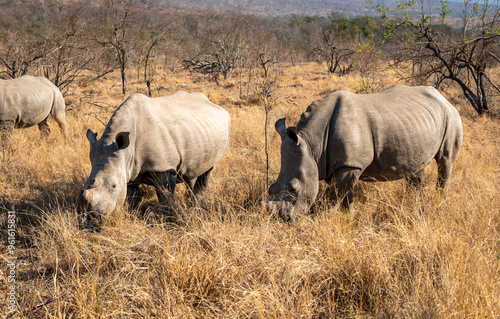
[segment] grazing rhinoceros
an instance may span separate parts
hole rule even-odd
[[[103,214],[119,208],[127,197],[131,206],[135,208],[141,198],[138,184],[154,185],[160,203],[167,203],[172,200],[176,184],[182,181],[188,182],[195,196],[199,197],[211,177],[213,167],[221,158],[228,146],[230,133],[230,117],[227,111],[211,102],[201,93],[186,93],[181,91],[165,97],[150,98],[142,94],[133,94],[119,106],[109,121],[100,139],[96,139],[97,134],[87,130],[87,137],[90,142],[90,157],[92,168],[90,175],[80,195],[80,201],[85,211]]]
[[[405,178],[411,183],[419,183],[423,175],[424,167],[434,158],[438,165],[438,186],[445,188],[449,183],[453,165],[462,142],[463,130],[459,112],[433,87],[409,87],[397,85],[378,93],[358,95],[344,91],[335,92],[311,104],[302,115],[296,127],[285,128],[285,119],[278,120],[275,126],[282,139],[281,150],[281,169],[277,180],[269,189],[267,205],[270,210],[279,212],[280,217],[287,221],[294,221],[310,208],[318,193],[320,179],[336,186],[332,192],[336,210],[341,202],[345,205],[352,202],[352,188],[358,180],[369,181],[384,181]]]
[[[66,136],[65,103],[62,95],[59,89],[47,79],[43,77],[34,77],[25,75],[18,78],[7,80],[0,80],[0,129],[3,135],[10,135],[14,128],[22,128],[37,125],[42,133],[47,136],[51,131],[47,123],[48,116],[50,115],[55,119],[64,135]]]

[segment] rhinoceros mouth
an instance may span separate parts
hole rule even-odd
[[[94,211],[86,211],[81,214],[80,218],[79,229],[85,232],[89,232],[93,233],[98,232],[102,229],[101,228],[103,220],[103,216],[101,213]]]
[[[79,196],[78,210],[80,215],[80,221],[79,226],[81,230],[95,232],[100,230],[104,217],[108,212],[112,211],[109,206],[102,207],[96,206],[92,203],[95,199],[93,195],[91,190],[81,190]]]
[[[298,198],[289,194],[279,194],[268,197],[266,204],[268,211],[273,215],[278,215],[283,221],[288,222],[295,222],[295,211],[298,205]]]

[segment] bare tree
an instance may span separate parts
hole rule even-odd
[[[496,0],[477,1],[464,0],[464,8],[460,27],[457,31],[445,25],[445,20],[451,12],[448,8],[447,1],[440,1],[440,6],[436,8],[424,0],[397,0],[395,7],[391,9],[371,3],[377,7],[385,23],[389,35],[405,38],[401,42],[403,50],[400,61],[411,61],[413,77],[422,78],[426,80],[432,80],[437,88],[448,80],[458,85],[466,98],[477,113],[481,115],[491,113],[490,102],[492,95],[500,95],[500,89],[490,78],[488,65],[495,60],[491,51],[500,41],[500,1]],[[406,63],[399,63],[400,67]]]
[[[381,49],[375,45],[371,45],[358,50],[353,54],[352,63],[352,69],[357,73],[360,78],[360,86],[356,90],[357,93],[373,93],[379,91],[385,87],[386,80],[382,73],[382,67],[386,65],[383,61]]]
[[[257,62],[262,72],[258,77],[257,75],[258,82],[256,86],[256,94],[262,102],[264,107],[265,117],[264,125],[265,143],[266,167],[266,188],[269,188],[269,162],[268,139],[269,113],[276,102],[276,93],[279,70],[278,71],[279,54],[265,45],[262,45],[259,49]]]
[[[141,54],[138,55],[139,63],[144,65],[144,73],[143,75],[144,81],[148,81],[148,69],[152,61],[152,57],[157,56],[158,48],[166,49],[171,41],[169,41],[179,21],[181,20],[179,16],[171,13],[170,10],[165,10],[165,5],[153,0],[142,0],[147,6],[147,15],[144,16],[145,21],[142,23],[143,27],[139,31]]]
[[[321,29],[321,39],[318,44],[311,50],[310,55],[318,55],[327,63],[328,71],[329,73],[334,74],[338,68],[341,74],[345,74],[348,70],[345,69],[349,59],[354,52],[353,51],[340,35],[339,29],[333,24],[331,24],[326,27]]]
[[[41,1],[19,11],[13,12],[22,12],[32,20],[37,22],[26,25],[12,24],[4,27],[8,29],[0,50],[0,61],[4,68],[2,72],[12,78],[18,77],[25,74],[43,75],[53,82],[65,96],[69,91],[69,87],[78,79],[87,79],[98,78],[116,69],[107,63],[109,59],[109,52],[104,48],[96,46],[95,42],[89,41],[87,32],[93,32],[90,27],[92,18],[88,10],[88,3],[84,1],[77,1],[67,4],[51,1]]]
[[[87,70],[95,57],[92,52],[95,48],[89,45],[89,41],[86,40],[85,30],[86,24],[85,19],[87,15],[85,2],[77,2],[65,6],[55,3],[49,2],[44,4],[43,10],[47,20],[43,36],[46,42],[51,43],[51,50],[44,55],[44,57],[37,62],[37,68],[58,87],[64,95],[68,92],[69,86]]]
[[[232,70],[236,68],[238,62],[242,61],[241,56],[244,52],[248,51],[249,41],[248,27],[250,23],[249,17],[238,12],[231,11],[227,14],[217,14],[213,12],[209,12],[200,30],[201,37],[204,41],[211,55],[216,61],[224,78],[225,79],[231,75]]]
[[[24,34],[16,30],[10,30],[7,34],[3,42],[2,49],[0,49],[0,60],[5,68],[1,73],[6,73],[9,77],[14,78],[27,74],[31,67],[39,60],[46,56],[50,50],[50,44],[44,39],[32,34]]]
[[[97,20],[97,25],[93,36],[95,41],[100,45],[110,47],[114,50],[120,71],[122,83],[122,93],[125,94],[127,90],[127,69],[129,65],[129,56],[134,47],[138,43],[133,39],[134,33],[133,28],[137,27],[137,23],[145,21],[136,16],[140,11],[141,3],[137,0],[101,0],[98,6],[95,7]]]

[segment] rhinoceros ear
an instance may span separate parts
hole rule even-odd
[[[116,139],[116,146],[117,150],[119,150],[124,149],[128,147],[130,143],[130,136],[129,138],[130,133],[128,132],[121,132],[117,134]]]
[[[96,136],[97,138],[97,133],[92,132],[90,129],[88,129],[86,135],[91,145],[92,145],[97,141]]]
[[[275,123],[275,128],[277,132],[278,132],[281,137],[282,140],[284,140],[287,135],[286,132],[286,119],[284,118],[280,119]]]
[[[298,144],[298,138],[297,134],[296,127],[288,127],[286,130],[286,135],[291,139],[297,144]]]

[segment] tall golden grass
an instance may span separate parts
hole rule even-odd
[[[333,212],[328,201],[321,194],[313,212],[290,226],[259,207],[259,200],[267,195],[264,133],[264,107],[258,103],[249,103],[239,97],[239,79],[235,77],[217,85],[206,77],[177,70],[160,72],[152,82],[153,96],[170,94],[178,90],[202,92],[229,111],[232,117],[231,145],[215,172],[202,207],[191,206],[181,190],[177,197],[178,223],[165,223],[158,212],[153,190],[145,188],[147,196],[137,212],[120,211],[108,216],[100,233],[89,233],[78,230],[77,195],[90,171],[86,130],[90,128],[101,133],[115,108],[123,101],[116,76],[95,84],[82,83],[67,100],[69,137],[65,143],[53,122],[53,133],[44,141],[36,128],[16,130],[12,142],[14,150],[0,161],[0,204],[5,211],[15,209],[17,213],[17,241],[15,251],[17,259],[16,288],[17,312],[8,314],[8,318],[308,318],[500,318],[500,124],[498,120],[475,116],[458,92],[451,89],[443,93],[460,111],[464,126],[464,142],[455,167],[451,186],[444,195],[435,190],[436,167],[433,163],[425,170],[426,184],[421,190],[407,189],[403,182],[360,184],[356,186],[354,209],[349,212]],[[354,74],[343,77],[327,76],[322,65],[304,64],[285,68],[274,91],[277,101],[270,114],[269,133],[270,180],[275,179],[279,171],[279,138],[273,128],[275,119],[286,116],[289,124],[295,123],[308,104],[334,90],[359,90],[360,78]],[[7,314],[7,240],[0,242],[1,269],[0,314]],[[146,84],[132,81],[129,91],[146,93]],[[387,87],[397,82],[389,73],[379,73]],[[6,214],[2,214],[2,238],[6,238]]]

